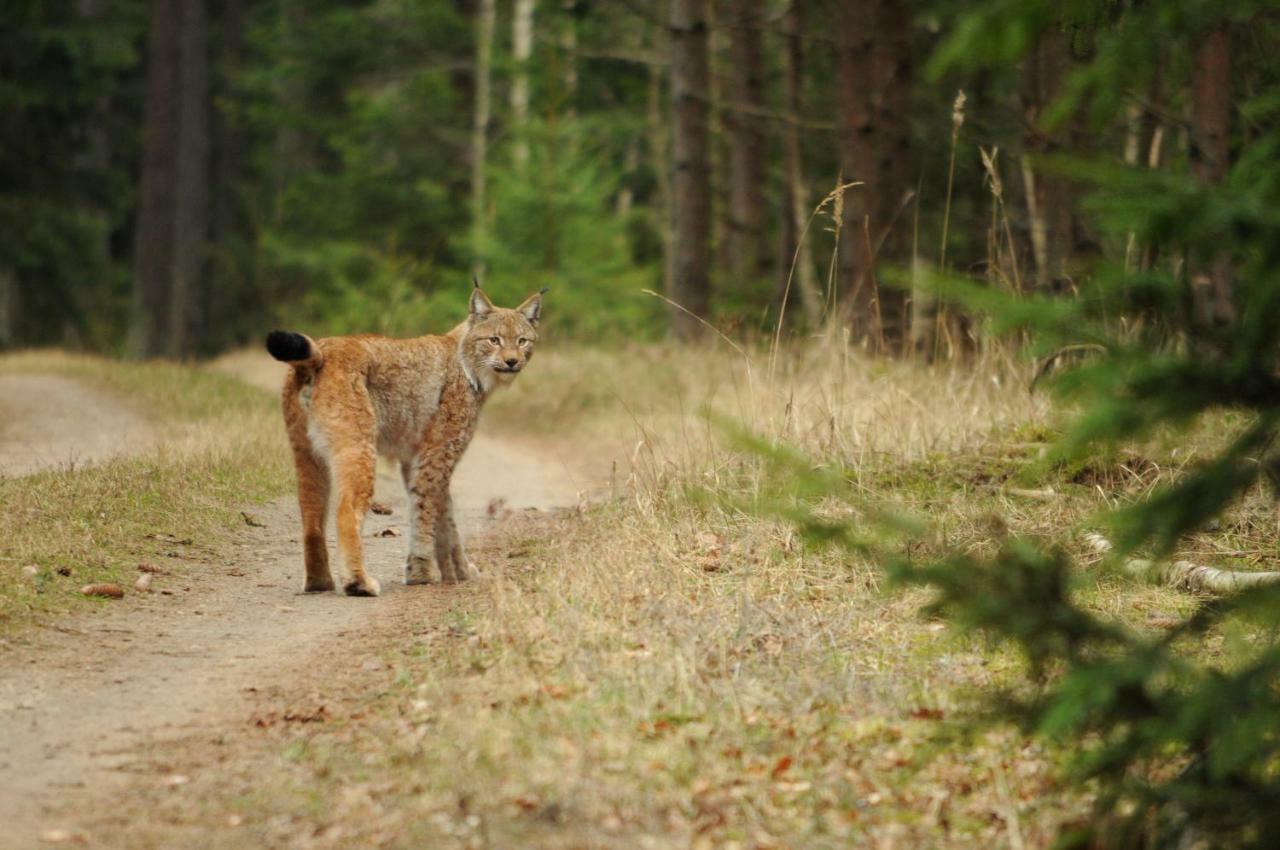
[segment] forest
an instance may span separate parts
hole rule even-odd
[[[0,848],[60,844],[131,848],[846,848],[1277,848],[1280,834],[1280,0],[10,0],[0,5],[0,722]],[[375,466],[381,408],[315,400],[377,383],[361,352],[418,351],[434,356],[392,369],[428,419],[413,459]],[[325,523],[336,502],[336,563],[366,552],[368,576],[334,585]],[[360,435],[327,468],[332,422]]]
[[[267,326],[287,319],[319,332],[365,330],[405,335],[438,326],[440,309],[478,275],[500,295],[550,285],[562,305],[559,332],[592,339],[696,337],[709,325],[739,336],[817,329],[833,318],[874,350],[954,355],[977,340],[963,319],[940,314],[906,269],[961,273],[1002,291],[1072,296],[1103,261],[1141,270],[1176,261],[1202,312],[1229,311],[1222,263],[1183,263],[1175,248],[1102,231],[1087,213],[1086,181],[1054,164],[1060,156],[1223,182],[1230,161],[1256,138],[1259,115],[1236,107],[1264,101],[1275,83],[1274,23],[1264,3],[1027,3],[872,0],[687,0],[377,0],[155,0],[30,0],[6,4],[3,14],[3,240],[0,244],[0,348],[51,344],[144,357],[207,355],[253,339]],[[1008,18],[1002,33],[983,33],[981,23]]]

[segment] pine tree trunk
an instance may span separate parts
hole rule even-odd
[[[488,130],[491,114],[491,91],[492,45],[496,14],[496,0],[480,0],[477,11],[474,86],[475,93],[471,147],[471,185],[473,274],[478,278],[483,274],[485,265],[483,260],[487,235],[486,173]]]
[[[536,0],[515,0],[512,25],[512,58],[514,69],[509,98],[514,139],[513,156],[517,166],[522,167],[527,163],[529,156],[527,133],[527,124],[529,108],[529,64],[532,54],[534,31],[534,16]]]
[[[240,252],[229,249],[248,232],[247,218],[241,199],[242,183],[248,155],[246,140],[233,99],[234,76],[246,67],[247,0],[223,0],[216,23],[214,102],[226,105],[212,110],[211,201],[210,243],[216,261],[211,263],[200,309],[205,324],[201,334],[202,348],[209,348],[226,342],[247,330],[244,326],[245,313],[260,307],[260,295],[252,289],[252,269],[242,262]]]
[[[875,140],[870,63],[875,33],[875,13],[878,0],[847,0],[837,14],[838,36],[837,79],[840,116],[840,159],[843,182],[859,181],[863,184],[844,191],[839,228],[837,299],[836,309],[849,315],[854,338],[863,341],[876,335],[878,328],[875,320],[869,232],[872,194],[875,190]]]
[[[876,13],[876,34],[872,56],[873,99],[876,141],[872,222],[873,262],[903,264],[911,258],[911,219],[908,213],[914,194],[913,167],[910,142],[912,60],[910,18],[905,0],[880,0]],[[909,339],[909,292],[900,287],[877,285],[879,336],[888,353],[903,354]]]
[[[785,22],[785,74],[784,107],[786,119],[784,134],[784,180],[781,207],[779,211],[781,237],[779,293],[785,292],[789,285],[791,290],[798,293],[809,327],[816,330],[821,320],[822,303],[808,240],[804,230],[809,217],[809,196],[804,174],[804,162],[800,123],[803,111],[804,57],[802,0],[791,0]]]
[[[841,161],[844,179],[863,182],[844,194],[839,253],[839,289],[847,305],[853,334],[876,351],[902,352],[907,339],[908,299],[902,290],[881,287],[874,270],[878,260],[906,260],[910,219],[904,216],[912,191],[909,139],[911,47],[909,14],[901,0],[848,0],[839,16],[838,86],[841,111]]]
[[[760,112],[764,109],[764,67],[760,32],[762,13],[761,0],[731,0],[727,4],[726,24],[730,41],[730,90],[724,110],[724,119],[731,148],[728,173],[727,249],[728,269],[737,285],[766,277],[768,269],[768,257],[765,250],[764,225],[765,210],[764,199],[766,140],[761,124]]]
[[[703,327],[696,317],[707,317],[710,301],[710,282],[709,275],[711,208],[710,187],[709,114],[708,13],[707,0],[671,0],[671,77],[673,112],[673,206],[672,210],[673,252],[670,298],[683,308],[672,311],[672,327],[678,338],[688,340],[702,336]]]
[[[1066,38],[1059,28],[1053,27],[1046,31],[1024,66],[1023,81],[1020,97],[1025,128],[1024,149],[1030,157],[1024,156],[1021,165],[1035,267],[1036,289],[1048,292],[1068,277],[1068,265],[1073,245],[1073,199],[1070,183],[1059,175],[1037,171],[1033,157],[1061,150],[1066,144],[1061,131],[1050,131],[1043,123],[1043,113],[1061,93],[1069,68]]]
[[[1197,50],[1193,70],[1190,133],[1190,158],[1193,171],[1200,183],[1207,186],[1219,185],[1225,181],[1230,166],[1231,94],[1231,38],[1226,28],[1219,28],[1207,34]],[[1209,260],[1209,268],[1193,273],[1193,293],[1199,319],[1206,325],[1229,325],[1236,319],[1232,288],[1230,258],[1223,254]]]
[[[153,0],[149,44],[143,158],[135,252],[135,272],[130,350],[137,357],[180,356],[190,353],[197,295],[203,285],[208,219],[208,184],[209,178],[207,25],[203,0]]]
[[[647,66],[646,128],[647,142],[651,170],[655,177],[657,199],[655,225],[659,235],[662,254],[662,292],[673,293],[673,244],[671,171],[668,144],[668,129],[663,119],[663,74],[659,66],[655,63]]]
[[[8,349],[16,346],[19,305],[17,297],[18,293],[14,271],[5,265],[0,265],[0,350]]]

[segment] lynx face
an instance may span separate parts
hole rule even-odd
[[[540,316],[541,294],[534,294],[516,309],[496,308],[481,290],[477,289],[472,294],[470,315],[461,346],[464,359],[474,375],[484,387],[510,383],[531,359],[537,338],[536,327]]]

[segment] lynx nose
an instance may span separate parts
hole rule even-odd
[[[514,358],[509,358],[505,360],[505,364],[509,367],[514,368],[518,363],[518,359]]]

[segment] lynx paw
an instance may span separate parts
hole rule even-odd
[[[478,574],[474,567],[464,558],[451,557],[448,563],[448,567],[445,572],[444,579],[447,582],[463,582],[475,578]]]
[[[335,590],[335,585],[332,576],[328,575],[320,578],[307,577],[303,590],[308,593],[327,592]]]
[[[350,581],[344,585],[344,591],[348,596],[369,597],[375,597],[379,595],[380,591],[380,586],[376,579],[366,575],[360,580],[354,580]]]
[[[437,584],[442,582],[443,578],[441,571],[434,558],[418,556],[410,556],[406,564],[405,573],[405,584],[409,585],[422,584]]]

